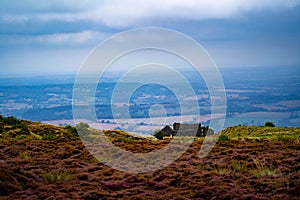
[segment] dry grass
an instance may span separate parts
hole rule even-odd
[[[254,159],[255,167],[255,168],[251,170],[252,174],[258,177],[269,176],[275,176],[273,177],[279,176],[280,172],[277,168],[276,170],[275,167],[270,167],[262,162],[258,161],[260,160]]]
[[[43,174],[43,178],[47,181],[49,182],[66,181],[74,180],[75,178],[75,174],[74,176],[73,172],[69,171],[57,171],[59,172],[54,171],[52,172],[48,172]]]
[[[30,151],[23,151],[25,152],[20,152],[19,155],[20,158],[23,159],[31,159],[32,157],[32,152]]]

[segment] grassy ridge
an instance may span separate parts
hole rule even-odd
[[[300,138],[300,128],[293,128],[273,127],[269,127],[249,126],[235,126],[233,127],[229,127],[223,130],[220,134],[228,137],[232,139],[247,138],[252,139],[250,138],[256,139],[254,138],[269,139],[296,139]]]
[[[0,115],[0,140],[62,140],[66,141],[75,140],[79,139],[76,128],[75,127],[69,126],[56,126],[42,123],[38,122],[33,122],[25,120],[20,120],[13,117],[4,117]]]
[[[150,138],[140,137],[136,135],[121,131],[115,130],[102,130],[102,131],[89,128],[88,124],[81,123],[75,127],[69,126],[57,126],[24,120],[19,120],[13,117],[4,117],[0,115],[0,140],[48,140],[61,140],[66,141],[77,140],[79,139],[77,130],[81,130],[81,134],[86,133],[85,138],[94,139],[98,137],[103,137],[103,134],[98,133],[103,133],[110,138],[111,142],[126,142],[128,143],[136,141],[142,141],[155,142],[155,138]],[[272,127],[264,126],[266,127],[252,126],[236,126],[232,127],[229,127],[220,132],[220,140],[237,139],[241,139],[245,138],[252,139],[277,139],[281,140],[290,139],[300,139],[300,128],[294,128]],[[168,141],[172,138],[165,138],[165,141]],[[201,141],[203,138],[200,138]]]
[[[25,120],[20,120],[13,117],[2,117],[0,114],[0,141],[11,140],[57,140],[66,141],[79,140],[78,130],[85,139],[89,139],[91,140],[103,137],[104,133],[112,142],[131,142],[144,140],[149,141],[154,141],[154,138],[147,138],[136,135],[122,131],[116,130],[98,130],[90,128],[88,124],[82,123],[76,126],[58,126],[46,124],[38,122],[33,122]]]

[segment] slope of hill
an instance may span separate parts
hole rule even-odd
[[[112,169],[100,162],[91,155],[70,127],[53,126],[39,123],[19,120],[20,122],[10,125],[6,122],[1,122],[2,130],[0,144],[0,199],[283,199],[300,199],[300,144],[299,139],[293,136],[283,140],[272,139],[220,140],[208,155],[201,160],[198,156],[199,150],[203,144],[203,140],[196,140],[184,154],[170,165],[157,171],[137,174],[123,172]],[[146,139],[119,131],[106,131],[104,132],[118,147],[134,152],[144,152],[154,151],[163,147],[167,144],[169,140],[156,140]],[[255,135],[257,130],[267,130],[271,133],[282,129],[274,129],[238,127],[234,127],[221,132],[234,138],[238,132],[251,137]],[[97,136],[97,131],[89,129],[89,134],[90,139]],[[27,130],[25,134],[22,129]]]
[[[0,115],[0,140],[20,140],[24,139],[29,140],[45,140],[49,139],[56,140],[62,140],[67,141],[79,139],[75,127],[69,126],[56,126],[45,124],[38,122],[33,122],[25,120],[19,120],[13,117],[4,117]]]
[[[69,125],[65,126],[58,126],[46,124],[38,122],[34,122],[26,120],[20,120],[13,117],[4,117],[0,115],[0,140],[53,140],[66,141],[79,140],[78,129],[85,129],[86,135],[92,139],[94,137],[103,133],[110,138],[112,142],[124,141],[139,140],[152,140],[149,138],[147,138],[136,135],[122,131],[116,130],[107,130],[99,131],[101,130],[91,129],[86,123],[81,123],[75,127]],[[87,127],[81,128],[81,125],[85,126]]]
[[[293,128],[273,127],[269,127],[263,126],[265,127],[253,126],[236,126],[232,127],[229,127],[223,130],[220,134],[228,137],[234,139],[245,138],[249,138],[249,139],[253,138],[270,139],[294,139],[300,138],[300,128]]]

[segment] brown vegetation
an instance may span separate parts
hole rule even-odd
[[[50,197],[54,198],[87,199],[100,199],[104,198],[111,199],[117,198],[148,199],[232,199],[244,199],[248,198],[261,199],[300,199],[300,187],[300,145],[294,141],[285,141],[253,140],[239,141],[235,140],[227,141],[219,141],[211,153],[205,159],[199,159],[197,154],[201,145],[200,141],[193,143],[191,148],[174,163],[167,167],[158,171],[141,174],[131,174],[114,170],[96,161],[84,147],[79,140],[67,142],[62,141],[46,140],[22,141],[5,141],[0,144],[0,198],[7,199],[45,199]],[[143,145],[134,146],[141,150],[146,145],[156,148],[155,144],[146,143],[141,141]],[[128,145],[125,141],[122,145]],[[135,144],[140,143],[135,140]]]
[[[188,150],[177,160],[167,167],[157,171],[139,174],[132,174],[115,170],[97,161],[86,149],[80,140],[59,139],[62,134],[56,134],[57,126],[52,130],[50,124],[47,130],[45,125],[41,131],[54,132],[58,139],[2,140],[0,142],[0,199],[123,199],[250,199],[300,199],[300,146],[299,139],[274,140],[262,139],[220,140],[207,157],[200,159],[198,154],[202,144],[202,140],[195,141]],[[109,136],[114,143],[126,150],[136,152],[148,152],[162,147],[168,143],[167,141],[156,141],[143,139],[117,131],[106,131],[105,134]],[[42,136],[44,134],[36,132],[35,134]]]

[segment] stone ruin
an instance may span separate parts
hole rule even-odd
[[[177,135],[180,136],[191,136],[200,137],[204,137],[208,135],[213,135],[214,133],[214,131],[207,126],[202,126],[201,123],[197,124],[186,124],[176,123],[176,121],[173,125],[173,130],[170,126],[166,126],[162,129],[160,130],[163,131],[165,134],[165,136],[169,136],[172,137]]]

